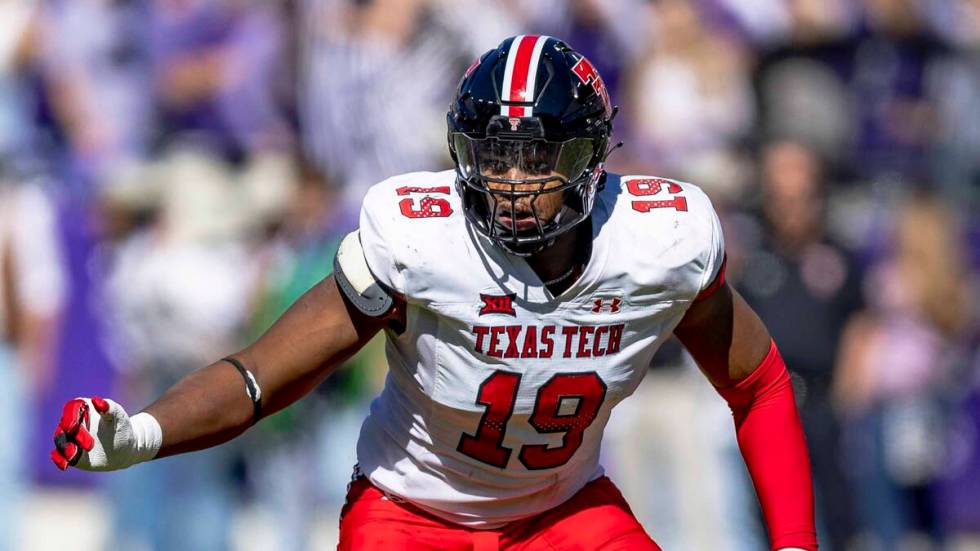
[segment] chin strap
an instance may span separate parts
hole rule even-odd
[[[500,240],[493,240],[497,243],[509,253],[524,258],[528,258],[540,252],[554,243],[555,239],[553,238],[543,242],[531,244],[514,243],[510,241]]]
[[[619,141],[608,148],[604,154],[603,159],[603,163],[612,152],[624,146],[624,141]]]

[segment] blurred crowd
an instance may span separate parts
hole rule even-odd
[[[356,226],[360,201],[368,186],[400,171],[449,169],[444,115],[458,78],[473,59],[511,34],[540,33],[559,36],[593,60],[621,111],[613,137],[626,143],[607,163],[617,173],[659,175],[695,182],[709,193],[725,225],[731,281],[768,324],[792,372],[813,462],[822,550],[980,549],[980,220],[980,0],[4,0],[0,0],[0,371],[5,450],[0,455],[0,550],[30,548],[51,535],[32,530],[30,501],[53,491],[99,498],[104,510],[81,509],[107,526],[92,542],[105,549],[187,550],[328,548],[354,460],[354,444],[365,409],[385,375],[383,352],[376,341],[311,396],[261,424],[234,443],[207,452],[145,464],[107,477],[56,471],[46,456],[62,402],[77,395],[106,394],[137,411],[182,375],[248,343],[300,295],[330,271],[339,238]],[[667,549],[762,549],[766,538],[726,410],[679,346],[666,346],[636,396],[616,410],[603,460],[656,540]],[[250,542],[238,536],[244,523],[272,527]]]

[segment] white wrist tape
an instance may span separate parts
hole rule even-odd
[[[109,471],[121,469],[152,459],[158,454],[162,444],[162,430],[158,421],[151,414],[143,412],[130,417],[121,405],[111,399],[104,399],[109,409],[99,412],[89,398],[78,398],[85,401],[88,407],[88,418],[85,429],[93,438],[93,444],[91,449],[81,454],[73,465],[81,470],[96,471]]]
[[[134,439],[134,451],[131,462],[127,466],[151,460],[157,455],[162,444],[162,430],[158,421],[150,414],[145,412],[141,412],[131,417],[130,420],[132,427]]]

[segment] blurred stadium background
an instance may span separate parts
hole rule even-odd
[[[82,394],[108,394],[135,411],[184,373],[241,346],[268,325],[293,299],[329,272],[338,238],[354,226],[365,187],[395,172],[448,168],[444,114],[456,80],[470,61],[508,35],[531,32],[561,36],[592,58],[622,110],[615,135],[627,144],[608,163],[616,172],[657,174],[696,182],[709,192],[727,228],[731,278],[775,333],[794,376],[814,465],[823,550],[980,550],[980,362],[976,278],[980,257],[980,0],[0,0],[0,420],[0,549],[223,550],[332,548],[360,421],[385,372],[383,357],[374,345],[307,399],[220,449],[104,475],[57,471],[49,461],[50,434],[64,400]],[[765,536],[725,407],[677,346],[665,349],[635,398],[622,405],[609,428],[604,462],[649,530],[665,549],[764,550]]]

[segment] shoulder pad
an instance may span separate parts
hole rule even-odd
[[[394,304],[393,296],[371,273],[366,262],[359,235],[359,231],[353,231],[342,240],[334,261],[334,269],[335,279],[341,291],[356,308],[364,314],[373,317],[382,317],[390,312]]]

